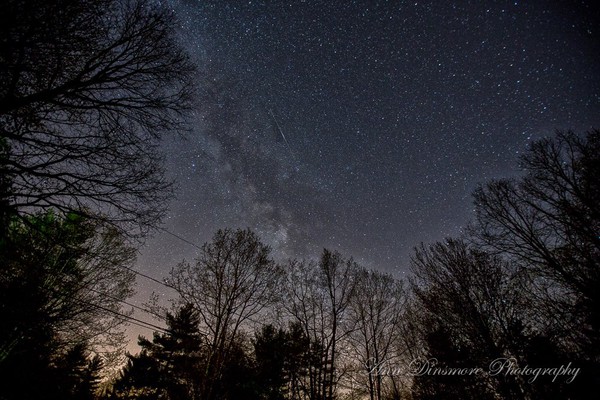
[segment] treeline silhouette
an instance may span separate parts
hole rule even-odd
[[[95,398],[103,367],[108,368],[118,360],[113,359],[123,345],[123,322],[152,326],[133,317],[123,302],[133,294],[135,248],[131,245],[159,223],[171,194],[158,146],[161,135],[183,130],[184,114],[192,108],[194,67],[178,44],[173,31],[174,17],[156,2],[136,0],[4,0],[0,28],[0,320],[0,399],[46,399]]]
[[[267,246],[250,230],[221,230],[201,248],[198,259],[175,266],[164,283],[178,293],[172,307],[156,304],[143,309],[163,318],[167,328],[157,330],[152,338],[139,337],[140,353],[130,356],[114,378],[100,385],[107,369],[98,349],[118,341],[118,327],[128,319],[122,308],[135,276],[129,268],[134,255],[117,229],[81,215],[49,213],[21,216],[6,201],[2,241],[1,344],[0,373],[4,381],[0,392],[4,398],[187,399],[422,399],[459,398],[584,399],[598,387],[598,263],[599,249],[598,188],[600,130],[581,137],[569,132],[535,142],[521,161],[523,174],[519,179],[491,181],[474,192],[475,219],[464,236],[417,247],[411,260],[412,273],[407,283],[383,272],[368,270],[336,252],[325,250],[317,261],[274,261]],[[491,370],[494,360],[506,360],[502,371]],[[478,373],[455,373],[461,371],[480,369]]]
[[[474,191],[475,217],[464,236],[417,247],[412,255],[410,277],[405,282],[389,274],[364,268],[348,257],[326,249],[313,260],[274,260],[269,249],[253,231],[224,229],[201,247],[197,259],[174,266],[164,283],[177,294],[171,307],[157,302],[142,306],[128,303],[136,276],[158,280],[133,269],[136,240],[157,227],[171,192],[157,148],[159,136],[183,128],[183,115],[192,108],[194,68],[175,40],[173,17],[158,4],[126,0],[7,1],[3,4],[0,56],[0,399],[319,399],[586,399],[599,390],[600,258],[600,130],[581,135],[566,131],[533,143],[520,162],[522,174],[516,179],[488,181]],[[155,330],[153,338],[139,337],[140,352],[120,362],[124,346],[123,329],[127,323]],[[156,320],[134,316],[131,306]]]
[[[501,399],[587,399],[598,386],[599,214],[600,131],[595,130],[582,137],[569,132],[535,142],[521,160],[522,175],[517,179],[490,181],[474,191],[475,219],[464,236],[416,248],[411,260],[412,275],[406,283],[382,272],[369,270],[335,252],[324,250],[317,262],[291,260],[284,264],[273,261],[266,246],[249,230],[221,230],[203,247],[194,263],[183,262],[172,269],[166,282],[179,294],[175,304],[166,312],[167,332],[155,334],[152,340],[140,337],[141,353],[128,356],[128,362],[105,394],[106,398],[236,399]]]

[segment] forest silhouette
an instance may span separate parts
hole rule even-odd
[[[565,130],[532,143],[519,162],[520,176],[482,183],[473,193],[474,218],[462,236],[417,246],[412,254],[408,279],[365,268],[348,256],[326,248],[311,260],[275,260],[270,247],[252,230],[224,228],[200,248],[198,257],[173,266],[163,284],[175,290],[176,297],[171,306],[155,302],[140,309],[156,316],[166,327],[135,318],[128,302],[138,272],[133,267],[138,240],[158,227],[172,193],[157,144],[162,136],[185,131],[184,117],[194,108],[194,66],[175,38],[171,13],[141,1],[88,0],[6,2],[0,54],[0,399],[220,399],[309,400],[356,399],[586,399],[599,389],[600,368],[600,130],[580,134]],[[154,328],[153,338],[139,336],[140,353],[124,354],[124,327],[128,323]]]

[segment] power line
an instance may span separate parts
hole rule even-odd
[[[140,327],[146,329],[150,330],[154,332],[157,331],[157,330],[162,332],[163,333],[169,333],[168,331],[163,328],[158,328],[151,326],[147,326],[141,323],[137,323],[133,321],[130,320],[126,322],[126,323]]]
[[[92,257],[109,262],[113,266],[125,269],[137,275],[145,278],[170,289],[177,290],[174,286],[168,284],[158,279],[152,277],[144,273],[138,271],[132,268],[125,265],[120,264],[98,253],[97,251],[93,253],[89,253]],[[22,221],[37,232],[43,235],[53,244],[63,248],[63,249],[68,250],[68,248],[66,244],[52,236],[47,232],[41,230],[36,226],[28,222],[26,218],[20,218]],[[170,232],[163,228],[161,229],[185,242],[194,246],[200,249],[198,246],[177,235]],[[139,250],[140,249],[136,249],[137,254],[141,254]]]
[[[171,232],[165,228],[158,228],[161,230],[167,233],[192,246],[200,250],[203,248],[190,241],[172,232]]]
[[[126,301],[110,295],[108,293],[104,293],[96,290],[92,288],[87,288],[91,291],[119,302],[151,315],[152,315],[160,319],[160,320],[164,320],[164,317],[154,312],[143,307],[138,306],[134,304],[130,303]]]
[[[118,317],[123,321],[139,327],[151,330],[158,331],[165,333],[170,333],[168,329],[146,321],[119,312],[78,298],[72,298],[82,304],[96,308],[112,314]],[[168,288],[176,290],[175,287],[113,260],[96,252],[90,252],[89,255],[93,258],[108,262],[111,266],[121,268],[143,277]],[[58,246],[66,250],[69,250],[68,246],[63,242],[46,232],[39,229],[34,225],[23,219],[28,226],[48,239],[51,245]],[[163,317],[151,311],[105,293],[100,292],[88,286],[87,289],[94,292],[142,311],[155,316],[164,321]],[[179,238],[193,245],[193,243],[187,241],[179,236]],[[177,237],[177,235],[171,234]]]
[[[160,331],[164,333],[170,333],[170,331],[166,328],[161,327],[152,323],[148,322],[142,320],[113,310],[96,304],[84,301],[80,299],[74,299],[86,305],[92,306],[115,315],[121,317],[122,320],[126,320],[130,323],[134,325],[148,329],[152,329]]]
[[[150,280],[163,286],[174,290],[178,290],[175,287],[166,283],[134,269],[130,267],[124,266],[126,265],[114,264],[117,266],[128,270],[138,275]],[[138,252],[139,254],[139,249]]]

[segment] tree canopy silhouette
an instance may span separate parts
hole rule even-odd
[[[23,218],[13,217],[5,233],[0,239],[0,352],[0,374],[4,382],[0,387],[0,399],[39,398],[70,398],[60,385],[76,385],[65,380],[80,376],[82,385],[92,385],[93,376],[100,367],[99,359],[88,365],[89,350],[117,349],[122,342],[123,300],[132,294],[132,286],[135,276],[128,267],[135,257],[135,251],[126,245],[123,238],[114,228],[103,226],[99,221],[72,214],[62,217],[49,213]],[[94,388],[70,387],[74,390],[89,393]],[[85,381],[84,374],[91,379]]]
[[[190,108],[193,86],[189,83],[193,67],[175,40],[172,15],[153,3],[135,0],[32,0],[24,1],[10,0],[3,3],[3,22],[0,27],[0,135],[6,154],[0,165],[0,174],[10,180],[11,185],[3,185],[2,198],[8,198],[19,211],[52,208],[56,210],[85,212],[96,217],[100,215],[112,223],[143,233],[156,224],[164,212],[171,185],[164,175],[161,157],[157,151],[158,141],[163,133],[182,129],[184,111]]]
[[[207,351],[206,364],[203,372],[202,397],[206,399],[219,398],[217,394],[219,377],[223,375],[231,357],[235,358],[239,347],[239,336],[244,327],[260,317],[264,310],[275,304],[278,296],[277,289],[281,282],[282,270],[270,257],[271,249],[262,243],[256,234],[249,230],[234,230],[227,229],[218,231],[214,236],[212,242],[204,244],[195,263],[182,262],[171,270],[168,282],[177,292],[181,301],[192,305],[200,319],[200,329],[207,341]]]
[[[554,139],[544,139],[534,143],[521,161],[525,175],[519,180],[494,180],[475,191],[476,223],[472,232],[487,249],[506,255],[516,260],[528,271],[540,300],[545,306],[539,308],[541,319],[554,328],[583,358],[598,359],[600,346],[600,254],[600,163],[600,131],[594,129],[585,136],[578,136],[571,132],[558,132]]]

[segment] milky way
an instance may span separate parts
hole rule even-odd
[[[272,247],[278,260],[290,257],[315,258],[324,247],[339,251],[370,267],[405,276],[412,246],[458,235],[472,216],[471,193],[479,182],[517,175],[518,158],[530,141],[553,134],[556,129],[572,129],[578,132],[600,127],[600,48],[596,22],[600,19],[590,2],[562,2],[562,6],[539,2],[473,1],[453,2],[312,2],[231,2],[175,1],[169,3],[180,21],[179,32],[182,42],[198,65],[199,102],[186,140],[168,139],[163,145],[169,172],[179,187],[163,228],[199,246],[221,227],[251,227]],[[181,259],[192,260],[199,249],[165,232],[156,234],[142,249],[137,269],[160,280]],[[154,291],[170,296],[164,287],[139,279],[139,301]]]

